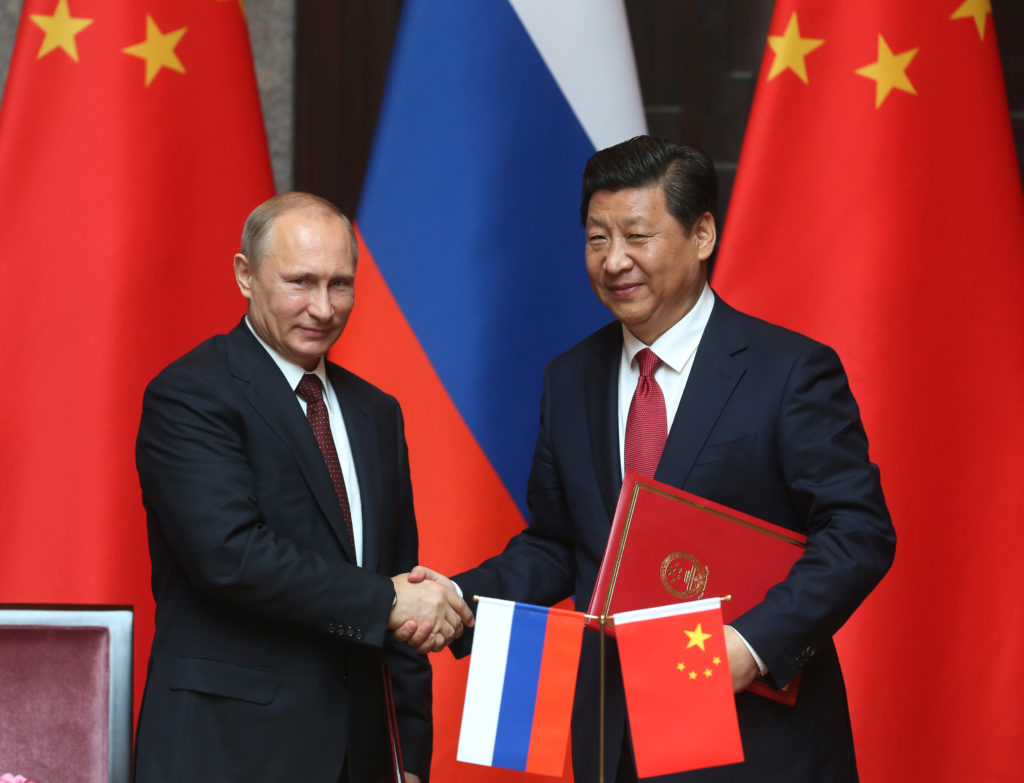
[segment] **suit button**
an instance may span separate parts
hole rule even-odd
[[[332,623],[328,623],[327,628],[328,633],[333,635],[335,632],[335,625]]]
[[[346,626],[345,629],[345,636],[349,638],[351,638],[352,637],[354,633],[354,629],[350,626]]]
[[[361,629],[357,629],[355,635],[355,639],[360,641],[364,638],[364,634],[362,630]]]

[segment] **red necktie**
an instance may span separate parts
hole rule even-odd
[[[644,348],[636,356],[640,371],[640,376],[631,402],[627,420],[624,451],[625,469],[650,478],[654,477],[667,437],[666,407],[662,391],[653,374],[661,361],[649,348]]]
[[[307,403],[306,415],[327,467],[339,501],[351,544],[355,552],[354,536],[348,497],[345,484],[330,427],[327,408],[323,398],[321,381],[317,375],[306,373],[296,387],[296,393]]]

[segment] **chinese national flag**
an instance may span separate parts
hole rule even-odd
[[[713,285],[730,304],[832,344],[843,358],[859,403],[899,537],[895,567],[839,636],[862,778],[871,781],[1024,780],[1024,725],[1017,688],[1024,635],[1024,571],[1018,561],[1024,546],[1024,309],[1024,206],[989,0],[850,0],[843,2],[780,0],[776,5]]]
[[[145,524],[134,465],[134,443],[144,386],[163,365],[212,334],[229,330],[245,308],[232,276],[232,259],[247,212],[274,192],[245,23],[239,3],[204,0],[27,0],[24,5],[0,115],[0,263],[3,269],[0,303],[3,426],[0,441],[0,547],[4,602],[115,603],[135,605],[136,693],[139,697],[153,625]]]
[[[715,598],[616,614],[614,618],[635,761],[641,778],[741,762],[743,755],[729,665],[727,657],[719,599]]]

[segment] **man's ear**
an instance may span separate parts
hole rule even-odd
[[[695,223],[691,233],[696,238],[698,251],[698,258],[703,261],[709,259],[715,248],[717,240],[717,234],[714,217],[709,212],[705,212]]]
[[[251,263],[247,257],[241,253],[237,253],[234,257],[233,262],[236,281],[243,296],[247,300],[251,299],[252,294],[254,271]]]

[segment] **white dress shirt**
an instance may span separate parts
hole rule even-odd
[[[623,325],[623,347],[620,364],[618,394],[619,400],[618,419],[620,467],[624,475],[624,448],[626,427],[630,405],[640,377],[639,368],[635,358],[641,349],[649,347],[661,361],[654,374],[655,380],[661,388],[666,406],[667,431],[670,431],[692,367],[695,354],[714,306],[715,296],[706,282],[697,301],[688,313],[649,346],[637,338]]]
[[[323,357],[313,372],[321,379],[322,391],[327,408],[332,437],[339,461],[348,497],[357,564],[362,566],[363,532],[360,491],[350,443],[348,438],[343,416],[333,387],[326,376],[325,362]],[[258,336],[246,316],[245,323],[259,342],[267,351],[285,377],[290,387],[294,391],[307,371],[301,367],[285,359],[269,345]],[[295,398],[305,416],[306,402],[296,393]]]
[[[637,338],[623,325],[623,346],[620,363],[618,394],[619,399],[618,420],[620,467],[624,476],[624,452],[626,427],[630,405],[640,376],[639,367],[634,357],[644,348],[649,348],[661,361],[654,374],[655,380],[661,388],[665,400],[667,431],[670,431],[691,370],[697,350],[714,306],[715,296],[706,282],[697,301],[688,313],[649,346]],[[736,632],[753,657],[762,675],[767,673],[764,663],[742,635]]]

